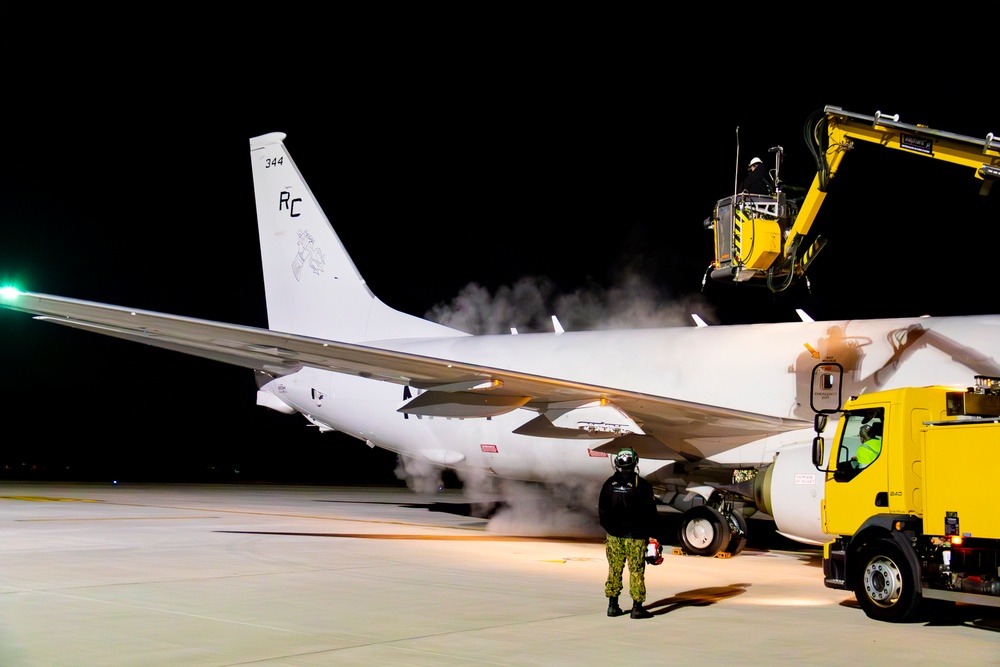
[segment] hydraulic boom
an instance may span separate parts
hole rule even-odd
[[[778,145],[774,175],[775,191],[773,196],[740,192],[719,200],[706,227],[714,230],[715,256],[706,273],[716,280],[728,282],[764,281],[772,292],[782,291],[804,274],[827,240],[819,236],[808,246],[802,245],[826,197],[830,181],[834,178],[846,153],[852,149],[855,141],[863,141],[972,168],[976,179],[983,181],[979,194],[988,195],[992,183],[1000,177],[1000,141],[990,132],[982,139],[900,122],[898,114],[890,116],[877,111],[874,116],[848,112],[834,106],[829,106],[811,116],[806,125],[807,142],[817,164],[817,173],[801,204],[789,198],[783,190],[779,172],[783,149]]]

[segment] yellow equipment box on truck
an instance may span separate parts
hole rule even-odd
[[[834,539],[824,546],[823,567],[826,587],[854,591],[857,601],[869,617],[886,621],[902,621],[912,617],[926,598],[1000,607],[1000,515],[994,498],[1000,464],[1000,378],[977,376],[975,386],[962,390],[945,387],[902,388],[854,397],[845,404],[827,460],[823,438],[817,434],[813,449],[813,463],[825,474],[825,497],[821,505],[823,530]]]

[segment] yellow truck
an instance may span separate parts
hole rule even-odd
[[[825,474],[825,495],[821,507],[822,528],[833,540],[824,545],[823,568],[826,587],[853,591],[861,607],[870,618],[897,623],[913,617],[928,599],[1000,607],[1000,511],[995,492],[1000,476],[1000,378],[976,376],[974,386],[961,389],[941,386],[904,388],[860,395],[845,402],[829,452],[824,442],[825,415],[818,415],[812,453],[814,466]]]

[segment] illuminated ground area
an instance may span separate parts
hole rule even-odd
[[[24,483],[0,481],[0,665],[230,665],[234,664],[287,665],[369,664],[434,665],[616,664],[626,655],[630,664],[721,663],[839,665],[850,655],[871,663],[945,664],[962,655],[962,664],[995,664],[1000,612],[964,609],[938,621],[891,626],[868,619],[845,593],[824,588],[816,551],[749,549],[732,560],[671,556],[646,574],[652,619],[607,618],[603,590],[605,563],[601,540],[517,538],[490,531],[488,520],[446,510],[465,501],[454,490],[426,496],[398,489],[299,486]],[[821,637],[850,637],[849,645],[824,641]]]

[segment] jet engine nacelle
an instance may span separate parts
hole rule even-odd
[[[821,522],[820,504],[824,496],[824,478],[812,462],[812,449],[810,443],[783,449],[763,474],[757,476],[754,491],[757,507],[771,516],[779,533],[793,540],[807,544],[821,545],[832,539],[822,531]]]

